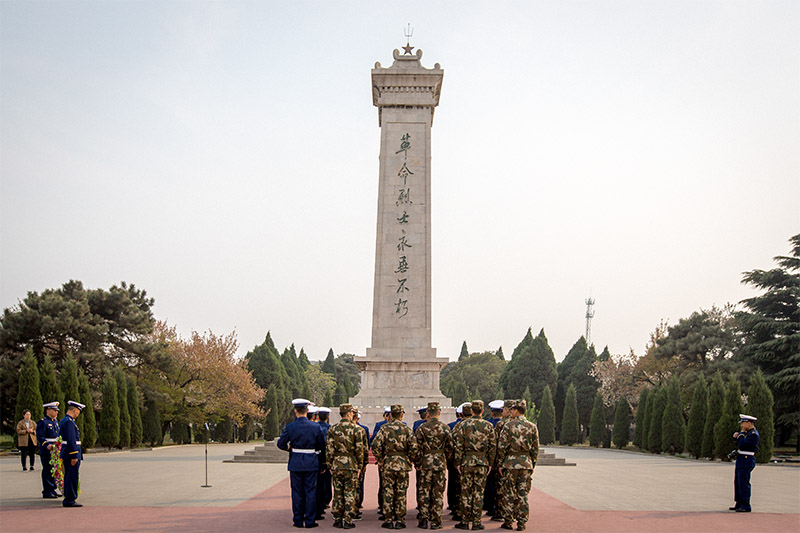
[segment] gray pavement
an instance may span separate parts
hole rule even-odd
[[[208,478],[211,488],[200,488],[205,482],[205,445],[189,445],[155,448],[151,451],[124,451],[86,455],[81,466],[82,490],[79,501],[95,506],[201,506],[232,507],[252,498],[289,475],[284,464],[227,464],[221,462],[256,446],[251,444],[208,444]],[[0,457],[0,506],[30,505],[33,500],[41,501],[40,463],[37,457],[36,472],[22,472],[19,457]]]
[[[733,485],[734,467],[732,463],[702,461],[616,450],[558,446],[545,449],[578,465],[570,468],[544,467],[535,469],[532,486],[579,510],[706,511],[718,511],[733,505]],[[758,465],[752,473],[752,506],[757,512],[800,513],[800,467],[780,465]]]
[[[209,488],[200,488],[205,480],[203,444],[158,448],[151,451],[126,451],[87,455],[82,466],[82,493],[79,501],[90,506],[167,507],[233,507],[251,499],[288,477],[285,464],[235,464],[222,461],[254,447],[254,444],[209,444]],[[562,447],[546,447],[558,456],[578,464],[574,467],[538,467],[534,474],[532,486],[578,510],[681,511],[720,511],[733,503],[733,464],[688,460],[671,457],[610,450]],[[800,467],[760,465],[753,472],[753,507],[757,512],[800,513]],[[35,472],[22,472],[18,457],[1,457],[0,462],[0,507],[42,504],[39,463]]]

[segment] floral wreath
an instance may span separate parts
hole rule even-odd
[[[64,492],[64,464],[60,454],[62,449],[63,441],[62,437],[58,436],[53,444],[53,448],[50,452],[50,456],[51,474],[55,481],[57,489],[63,494]],[[77,493],[81,493],[80,473],[79,472]]]

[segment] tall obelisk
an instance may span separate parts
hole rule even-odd
[[[421,65],[422,50],[412,54],[413,47],[406,46],[404,55],[394,49],[392,67],[384,68],[377,62],[372,72],[373,105],[377,106],[381,136],[372,336],[372,346],[366,350],[366,356],[354,359],[361,372],[361,390],[351,401],[362,408],[364,423],[372,423],[386,404],[402,403],[407,410],[437,400],[445,407],[450,407],[450,399],[442,395],[439,386],[439,373],[449,360],[437,357],[431,341],[431,131],[435,109],[439,102],[443,73],[438,63],[431,70]]]

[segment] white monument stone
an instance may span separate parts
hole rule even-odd
[[[362,423],[371,425],[380,418],[384,405],[402,403],[408,413],[407,420],[414,420],[412,409],[436,400],[444,407],[451,407],[451,401],[440,392],[439,375],[449,359],[437,357],[431,342],[431,130],[435,108],[439,102],[443,73],[438,63],[431,70],[421,65],[422,50],[412,55],[410,46],[405,46],[405,55],[394,49],[394,63],[386,69],[377,62],[372,72],[373,104],[377,107],[381,136],[372,340],[365,357],[355,357],[355,363],[361,371],[361,389],[351,402],[362,409]]]

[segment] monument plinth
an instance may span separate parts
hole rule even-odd
[[[431,70],[421,65],[422,50],[411,55],[411,46],[405,46],[406,55],[394,50],[394,63],[385,69],[378,62],[372,70],[373,105],[378,107],[379,125],[381,129],[376,251],[373,309],[372,342],[364,357],[355,357],[355,363],[361,371],[361,390],[350,402],[361,407],[363,423],[371,423],[380,418],[383,406],[401,402],[409,413],[413,407],[437,400],[444,408],[451,405],[450,399],[442,395],[439,386],[439,373],[449,359],[436,357],[436,349],[431,346],[431,130],[435,108],[439,103],[443,74],[438,62]]]

